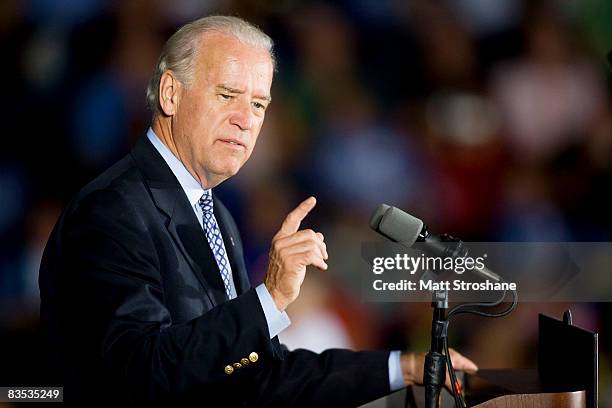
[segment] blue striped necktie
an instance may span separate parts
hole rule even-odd
[[[231,285],[232,273],[231,268],[221,233],[216,219],[213,212],[213,201],[211,191],[207,190],[199,200],[199,204],[203,212],[203,223],[207,240],[214,256],[220,272],[228,299],[232,299],[236,295],[232,296],[232,283]]]

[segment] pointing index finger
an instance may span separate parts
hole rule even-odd
[[[302,221],[306,216],[314,207],[316,204],[316,199],[311,196],[302,202],[293,210],[289,213],[283,222],[279,231],[277,235],[284,236],[292,234],[298,231],[299,228]]]

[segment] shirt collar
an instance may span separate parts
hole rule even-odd
[[[147,132],[147,136],[153,145],[161,155],[170,168],[172,172],[179,182],[192,206],[196,205],[206,190],[201,185],[184,166],[184,165],[168,148],[159,138],[150,127]]]

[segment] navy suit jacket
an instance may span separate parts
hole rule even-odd
[[[320,354],[299,350],[290,352],[280,345],[277,338],[270,339],[266,319],[257,295],[248,280],[239,232],[228,210],[215,198],[214,208],[231,264],[238,297],[228,302],[218,268],[199,223],[180,185],[163,159],[147,138],[143,136],[130,153],[81,190],[62,213],[47,244],[40,269],[41,323],[50,362],[51,382],[64,386],[65,400],[140,402],[147,401],[185,401],[216,406],[355,406],[389,393],[388,352],[353,352],[345,350],[330,350]],[[241,366],[228,375],[226,366],[242,361]]]

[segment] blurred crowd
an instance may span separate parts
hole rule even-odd
[[[273,99],[255,153],[239,175],[215,189],[233,213],[242,233],[252,282],[257,285],[265,275],[269,243],[287,212],[307,195],[315,195],[319,202],[305,224],[325,233],[330,259],[328,273],[309,272],[299,299],[288,311],[294,323],[281,337],[291,347],[305,347],[317,351],[330,347],[427,349],[431,316],[429,304],[395,303],[368,304],[360,301],[360,279],[354,272],[361,261],[360,243],[379,239],[368,228],[368,216],[381,201],[395,205],[425,219],[432,229],[476,241],[612,241],[612,97],[606,54],[612,46],[612,3],[606,0],[558,1],[498,0],[394,0],[370,1],[230,0],[116,1],[94,0],[3,0],[0,4],[0,34],[2,86],[9,98],[4,103],[4,142],[0,153],[0,331],[1,385],[36,385],[37,363],[38,266],[47,237],[62,208],[83,185],[123,155],[146,130],[152,114],[146,109],[145,88],[165,39],[182,23],[209,13],[236,14],[258,25],[274,39],[279,63],[273,87]],[[483,367],[534,367],[538,312],[559,316],[570,306],[578,325],[601,332],[601,398],[603,406],[612,402],[612,351],[606,317],[612,309],[608,303],[545,304],[523,303],[508,319],[461,318],[451,327],[450,342]]]

